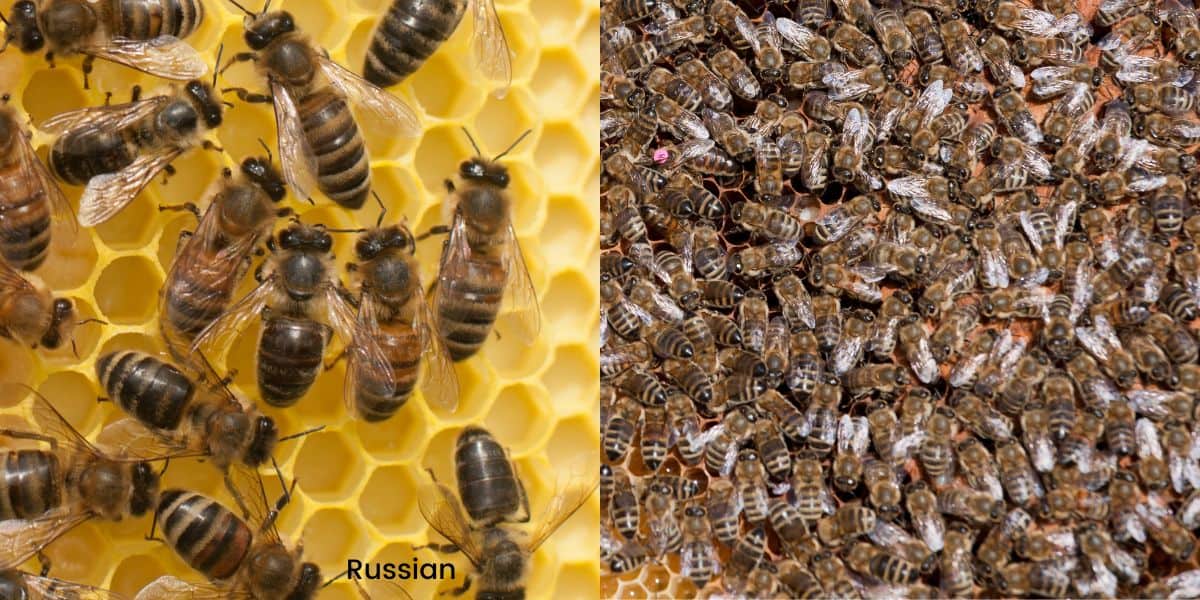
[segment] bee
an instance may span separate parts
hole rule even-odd
[[[9,521],[7,544],[0,548],[0,569],[7,571],[20,565],[65,533],[92,518],[119,521],[129,516],[139,517],[151,509],[159,492],[159,474],[150,468],[150,460],[169,459],[171,455],[145,454],[129,449],[117,454],[93,446],[41,395],[27,388],[30,393],[31,415],[37,430],[7,429],[0,433],[12,439],[23,439],[48,444],[50,449],[10,449],[4,453],[4,479],[12,499],[0,511],[0,521]]]
[[[940,566],[942,575],[941,586],[942,592],[950,597],[968,597],[974,584],[974,567],[971,555],[971,549],[974,539],[974,535],[969,527],[960,523],[951,527],[945,534],[945,545],[940,560]]]
[[[422,488],[419,503],[421,514],[434,530],[449,540],[449,544],[432,546],[435,550],[446,552],[462,551],[476,568],[475,575],[478,582],[478,594],[491,597],[523,594],[531,556],[555,531],[591,497],[598,487],[598,479],[583,484],[575,482],[561,489],[549,505],[536,528],[527,537],[511,525],[530,522],[529,504],[522,482],[506,452],[489,432],[477,427],[467,427],[457,438],[455,451],[458,497],[444,484],[436,481]],[[464,593],[474,583],[469,575],[461,587]]]
[[[1002,500],[992,497],[989,493],[962,486],[956,486],[947,488],[938,493],[938,505],[941,512],[948,515],[959,517],[978,525],[984,525],[998,521],[1003,517],[1004,504]]]
[[[837,23],[832,33],[828,38],[833,48],[852,62],[861,67],[866,67],[872,65],[881,65],[885,63],[885,57],[879,47],[874,41],[855,26],[847,22]]]
[[[844,376],[844,383],[852,397],[860,397],[874,390],[886,393],[890,393],[910,384],[910,378],[904,369],[894,364],[868,364],[854,368]]]
[[[995,460],[977,438],[967,438],[958,444],[956,453],[960,467],[968,484],[975,488],[986,492],[996,498],[1002,498],[1003,492],[999,473]]]
[[[927,384],[934,382],[940,377],[936,361],[932,352],[928,336],[920,320],[913,315],[900,325],[898,329],[898,337],[902,353],[919,380]]]
[[[834,179],[846,185],[856,180],[865,182],[867,187],[873,190],[882,188],[882,182],[875,176],[865,171],[863,162],[870,150],[870,144],[874,136],[871,131],[872,127],[868,116],[859,109],[855,108],[848,111],[843,128],[841,144],[833,155],[832,168]],[[852,85],[847,83],[838,85]]]
[[[783,242],[775,242],[760,246],[751,246],[736,252],[729,257],[729,268],[733,275],[750,278],[760,277],[776,272],[785,271],[792,268],[802,260],[802,250],[793,243]]]
[[[27,598],[86,598],[100,600],[120,600],[122,596],[104,589],[48,577],[44,574],[38,575],[13,569],[0,572],[0,592],[6,597],[23,600]]]
[[[677,55],[675,62],[676,71],[681,77],[685,81],[698,91],[702,98],[705,105],[715,111],[723,111],[732,103],[732,93],[728,85],[713,73],[703,61],[688,53]]]
[[[1192,555],[1196,547],[1196,539],[1189,530],[1184,527],[1168,509],[1149,502],[1138,504],[1135,509],[1145,524],[1150,537],[1169,555],[1176,560],[1185,561]]]
[[[1045,139],[1022,97],[1019,91],[1011,87],[1001,86],[994,91],[992,97],[992,105],[1001,121],[1012,134],[1028,145],[1035,146],[1041,143]]]
[[[861,417],[852,417],[843,413],[839,420],[837,436],[837,451],[832,466],[832,475],[835,488],[844,493],[852,493],[859,485],[863,471],[862,458],[866,451],[870,440],[869,435],[870,431],[868,423]]]
[[[716,433],[712,435],[705,449],[705,466],[712,473],[727,476],[732,470],[738,457],[738,444],[752,437],[758,416],[753,411],[743,409],[732,411],[726,415],[724,421],[719,425]]]
[[[826,86],[823,80],[827,77],[838,76],[847,72],[846,66],[839,62],[829,61],[813,61],[809,62],[797,61],[789,66],[787,74],[787,82],[790,88],[797,90],[812,90]],[[807,108],[815,102],[810,97],[816,99],[822,96],[828,101],[828,95],[821,92],[814,91],[805,96],[805,113],[811,116],[815,111]]]
[[[1096,24],[1105,27],[1111,27],[1129,17],[1134,16],[1135,19],[1140,17],[1148,21],[1152,18],[1147,15],[1141,15],[1133,16],[1138,12],[1150,6],[1150,3],[1137,0],[1116,0],[1114,1],[1105,3],[1105,5],[1099,8],[1095,17]]]
[[[923,438],[917,450],[917,456],[924,472],[929,478],[934,487],[941,488],[953,479],[955,471],[954,448],[951,442],[957,431],[955,416],[952,410],[947,407],[937,407],[929,417],[926,424]]]
[[[1184,5],[1176,0],[1171,0],[1165,3],[1160,16],[1165,24],[1164,37],[1169,43],[1176,56],[1186,65],[1193,66],[1200,64],[1200,22],[1197,18],[1194,8]]]
[[[29,348],[42,347],[51,350],[59,348],[71,335],[77,325],[75,307],[70,299],[53,296],[43,281],[34,274],[22,274],[4,261],[0,260],[0,328],[0,337],[9,339]]]
[[[774,16],[769,10],[764,12],[760,23],[754,30],[750,45],[755,57],[755,66],[763,80],[769,82],[775,81],[781,78],[783,74],[784,58],[780,45],[780,37]]]
[[[984,64],[994,79],[1001,85],[1017,88],[1023,88],[1025,84],[1025,76],[1021,69],[1012,63],[1011,53],[1009,45],[1000,35],[995,35],[990,31],[984,31],[977,39],[980,55]]]
[[[825,513],[833,513],[830,517],[821,518],[817,524],[817,533],[823,543],[830,546],[840,545],[870,533],[876,528],[878,522],[876,512],[871,508],[862,506],[861,502],[854,500],[843,504],[834,512],[831,508]]]
[[[1132,107],[1141,112],[1150,112],[1157,111],[1167,115],[1175,116],[1192,112],[1199,103],[1194,94],[1184,89],[1168,84],[1153,84],[1143,83],[1132,85],[1126,88],[1123,97]]]
[[[744,515],[749,522],[757,524],[766,520],[769,515],[768,498],[763,466],[760,460],[759,451],[751,448],[745,448],[738,451],[737,462],[734,473],[737,482],[738,492]]]
[[[314,186],[339,205],[353,209],[360,208],[366,200],[371,184],[368,150],[348,103],[369,111],[382,122],[391,124],[405,136],[420,130],[418,118],[409,107],[397,98],[331,60],[297,29],[293,16],[287,10],[255,14],[244,10],[244,39],[252,51],[236,55],[234,61],[254,60],[260,74],[270,85],[270,95],[253,94],[242,88],[230,88],[245,102],[272,102],[279,125],[279,146],[285,178],[297,197],[310,198]],[[508,50],[489,49],[486,60],[507,62]],[[507,82],[507,73],[501,76]]]
[[[971,29],[964,20],[955,16],[942,20],[940,27],[940,32],[945,48],[945,54],[956,69],[963,74],[982,71],[984,67],[984,60],[975,41],[971,36]]]
[[[887,583],[899,585],[915,583],[920,575],[919,566],[867,542],[857,542],[849,551],[846,561],[850,568],[864,575],[875,577]]]
[[[740,503],[735,486],[730,480],[722,478],[713,480],[707,491],[705,508],[710,526],[714,537],[723,544],[727,546],[732,546],[739,536],[740,523],[738,519],[741,509]]]
[[[841,334],[830,356],[830,367],[835,375],[841,375],[848,371],[859,362],[863,354],[871,322],[875,318],[871,313],[863,311],[850,313],[843,325]]]
[[[782,40],[788,43],[784,48],[808,61],[825,61],[829,59],[832,52],[832,46],[827,39],[812,29],[813,23],[804,11],[805,7],[801,7],[796,13],[796,17],[800,22],[783,17],[775,19],[775,26]],[[826,6],[818,9],[821,13],[818,22],[824,22]],[[828,4],[821,0],[810,0],[809,4]]]
[[[649,544],[656,555],[661,556],[667,553],[675,553],[680,550],[683,540],[683,534],[679,521],[676,517],[675,504],[670,488],[658,482],[652,482],[649,487],[643,499],[647,512],[650,535]]]
[[[850,598],[862,597],[859,588],[850,577],[842,560],[828,550],[824,550],[813,555],[811,562],[811,568],[815,576],[823,583],[825,592],[829,597]]]
[[[167,93],[118,105],[81,109],[59,114],[43,123],[40,129],[56,137],[48,157],[51,171],[61,180],[72,185],[86,185],[77,219],[82,226],[94,226],[111,218],[129,204],[147,184],[174,160],[193,147],[216,148],[202,135],[222,124],[224,106],[211,85],[197,80],[190,80],[180,89],[173,89]]]
[[[761,92],[761,84],[743,60],[732,50],[720,45],[713,45],[708,52],[709,66],[727,85],[734,94],[745,99],[752,100],[758,97]]]
[[[785,211],[756,203],[748,202],[738,202],[731,207],[730,215],[733,221],[746,229],[773,241],[798,241],[803,235],[804,224],[796,217]]]
[[[818,381],[811,395],[810,402],[805,412],[806,441],[810,450],[821,456],[828,454],[832,450],[835,440],[837,423],[836,418],[836,410],[841,400],[841,388],[836,378],[829,377]]]
[[[1066,572],[1046,567],[1039,563],[1027,562],[1006,565],[1000,573],[1006,593],[1017,595],[1035,595],[1053,598],[1063,598],[1068,596],[1071,580]]]
[[[642,414],[640,408],[631,398],[621,397],[617,402],[602,431],[603,447],[606,458],[610,461],[621,461],[627,454],[635,432],[641,420]]]
[[[615,106],[633,111],[640,110],[645,104],[647,97],[646,91],[625,75],[604,71],[601,76],[601,83],[602,91],[601,98],[606,101],[611,101]]]
[[[665,407],[661,406],[645,407],[643,414],[643,420],[641,430],[641,440],[640,449],[643,462],[650,471],[657,471],[661,465],[670,449],[669,428]]]
[[[716,574],[720,571],[720,561],[712,541],[712,532],[708,520],[707,512],[703,506],[693,504],[684,508],[683,529],[683,544],[680,550],[680,574],[689,579],[698,587],[705,585]]]
[[[940,552],[945,546],[946,525],[937,507],[937,501],[936,497],[923,480],[917,480],[910,484],[905,491],[905,506],[915,531],[928,549],[934,552]]]
[[[1197,358],[1200,353],[1200,346],[1187,330],[1168,314],[1162,313],[1153,313],[1143,325],[1143,329],[1159,344],[1172,363],[1179,365],[1196,362]]]
[[[224,596],[242,594],[249,597],[285,597],[301,599],[315,598],[322,584],[320,569],[314,562],[301,562],[302,548],[289,549],[283,542],[275,526],[277,517],[290,501],[294,482],[273,505],[269,505],[260,479],[257,483],[258,494],[245,489],[240,495],[251,500],[247,510],[249,523],[215,500],[199,493],[176,489],[164,490],[158,499],[154,524],[150,537],[154,539],[154,529],[161,529],[166,544],[191,567],[205,575],[212,584],[198,584],[184,581],[173,576],[163,576],[148,584],[138,595],[145,598]]]
[[[1096,314],[1093,318],[1093,327],[1076,327],[1076,336],[1083,347],[1099,361],[1105,372],[1122,388],[1129,388],[1137,379],[1136,363],[1133,358],[1120,342],[1107,318],[1104,314]]]
[[[890,521],[895,520],[900,514],[901,491],[897,483],[891,466],[882,461],[869,458],[864,460],[863,475],[863,481],[868,490],[870,503],[874,506],[881,518]]]
[[[911,312],[912,297],[904,290],[899,290],[883,300],[871,334],[867,344],[867,349],[877,357],[890,356],[895,347],[898,324]]]
[[[646,88],[655,93],[660,94],[673,101],[685,110],[692,111],[698,110],[705,100],[695,87],[678,75],[660,67],[656,67],[646,75],[645,80]],[[638,86],[634,84],[632,89],[628,89],[630,94],[640,93],[644,96],[645,92]]]
[[[737,125],[732,116],[706,108],[702,112],[704,122],[716,142],[735,160],[741,162],[747,162],[753,158],[756,147],[753,138],[743,129]]]
[[[1196,126],[1195,122],[1181,117],[1174,117],[1158,113],[1153,113],[1143,116],[1139,115],[1134,124],[1134,133],[1159,144],[1163,144],[1173,147],[1183,147],[1193,145],[1200,139],[1200,127]]]
[[[913,175],[887,181],[887,191],[897,199],[897,201],[907,205],[915,214],[928,221],[945,224],[953,224],[954,218],[951,212],[950,200],[957,193],[957,183],[942,176],[933,176]]]
[[[778,145],[767,138],[760,138],[755,155],[755,168],[754,187],[760,198],[765,202],[772,203],[782,195],[784,185],[781,150]]]
[[[30,141],[30,136],[19,122],[16,110],[4,105],[0,110],[0,139],[4,140],[0,153],[0,168],[9,184],[0,199],[0,206],[6,218],[0,223],[0,254],[9,264],[18,269],[28,271],[38,268],[46,258],[50,241],[52,219],[74,223],[74,217],[63,193],[35,153]],[[6,94],[0,100],[6,104],[10,96]]]
[[[871,24],[882,45],[882,50],[888,55],[893,65],[902,66],[910,62],[914,57],[912,36],[906,27],[898,8],[882,8],[875,12]]]
[[[738,588],[744,586],[748,577],[764,559],[766,548],[766,531],[761,525],[751,529],[745,534],[738,537],[732,547],[727,565],[729,569],[723,577]]]
[[[419,69],[424,62],[453,34],[470,5],[473,21],[472,49],[475,65],[484,77],[503,86],[496,94],[502,98],[511,82],[511,55],[503,28],[493,3],[488,0],[448,0],[434,4],[410,0],[394,0],[376,26],[365,54],[362,72],[367,81],[381,88],[397,84]],[[646,16],[653,2],[623,1],[617,16],[623,21],[629,21]]]
[[[648,557],[646,548],[639,541],[631,541],[624,543],[619,547],[615,547],[610,538],[604,538],[608,530],[601,528],[602,542],[601,556],[607,559],[607,565],[610,572],[618,574],[635,571],[645,564]]]
[[[85,90],[96,58],[107,60],[162,78],[183,81],[203,76],[209,68],[198,52],[182,40],[198,29],[204,17],[204,5],[198,0],[106,0],[102,2],[87,2],[80,0],[61,0],[54,2],[23,0],[14,4],[7,23],[4,46],[15,42],[21,52],[29,54],[46,49],[46,58],[53,68],[55,56],[84,54],[82,68]]]

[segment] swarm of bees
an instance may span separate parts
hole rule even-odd
[[[610,597],[1191,597],[1200,593],[1195,531],[1200,525],[1199,321],[1200,201],[1195,152],[1200,140],[1200,16],[1190,1],[920,0],[871,1],[607,0],[602,15],[601,371],[603,596]]]
[[[196,227],[182,234],[159,295],[158,322],[164,353],[122,348],[105,350],[92,365],[101,396],[124,415],[90,441],[56,410],[56,399],[25,389],[30,426],[0,429],[0,595],[4,598],[120,598],[117,593],[56,579],[43,550],[81,523],[146,517],[150,534],[196,572],[197,578],[160,577],[141,590],[137,598],[314,598],[330,580],[275,528],[297,485],[275,463],[277,445],[321,430],[281,431],[276,420],[230,386],[237,365],[225,364],[226,376],[209,363],[253,324],[260,325],[253,371],[260,400],[274,408],[289,408],[307,395],[317,378],[345,360],[345,409],[355,418],[374,423],[394,418],[419,387],[431,405],[453,414],[460,399],[454,363],[472,359],[494,335],[499,314],[509,312],[528,342],[540,335],[539,301],[514,230],[509,170],[502,161],[530,132],[489,159],[464,129],[477,155],[462,161],[454,181],[447,179],[443,224],[414,236],[405,217],[392,218],[372,184],[372,169],[359,120],[365,110],[402,137],[420,134],[419,116],[402,101],[379,87],[398,83],[417,69],[471,12],[476,65],[502,97],[511,82],[510,53],[492,0],[394,1],[375,32],[359,74],[338,63],[306,35],[293,13],[267,3],[257,12],[230,1],[243,15],[244,51],[210,65],[185,39],[202,25],[209,0],[21,0],[10,9],[3,48],[44,55],[51,65],[80,54],[85,89],[97,57],[174,83],[147,96],[135,85],[128,103],[111,103],[64,112],[35,125],[48,146],[44,160],[34,151],[34,126],[3,96],[0,126],[0,335],[36,352],[73,344],[79,325],[108,326],[102,320],[81,318],[72,300],[57,296],[33,271],[47,267],[52,225],[57,235],[105,224],[126,208],[152,180],[175,176],[174,162],[191,150],[224,151],[210,140],[239,102],[272,104],[277,127],[276,153],[263,139],[264,156],[248,156],[190,199],[157,209],[194,214]],[[472,566],[458,593],[475,586],[484,597],[523,597],[532,553],[590,498],[598,484],[580,480],[560,489],[543,515],[531,515],[523,482],[500,442],[484,428],[467,426],[454,453],[458,491],[431,479],[412,503],[449,543],[428,545],[436,552],[464,552]],[[200,458],[220,472],[232,502],[160,484],[171,459]],[[380,210],[373,227],[339,229],[305,218],[303,206],[329,200],[339,212],[363,208],[372,197]],[[437,277],[423,282],[417,260],[417,241],[432,236],[444,236]],[[220,85],[224,70],[251,61],[264,84],[261,91]],[[355,235],[352,260],[332,252],[338,235]],[[81,186],[77,211],[59,186]],[[22,571],[34,557],[43,562],[41,573]],[[277,479],[281,492],[273,502],[268,491]],[[238,293],[252,273],[257,285]]]

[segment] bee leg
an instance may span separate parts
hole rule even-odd
[[[324,370],[328,371],[335,367],[337,363],[341,361],[345,356],[347,352],[344,348],[332,361],[324,365]]]
[[[426,232],[417,236],[415,241],[420,241],[434,235],[448,234],[450,230],[450,227],[446,225],[439,225],[432,228]]]
[[[467,575],[464,579],[463,585],[457,588],[450,590],[450,594],[455,597],[460,596],[464,594],[470,589],[472,582],[471,576]]]
[[[139,101],[141,97],[142,89],[140,85],[135,85],[131,88],[130,99],[131,103]]]
[[[83,76],[83,89],[89,89],[89,76],[93,70],[93,65],[95,58],[91,55],[86,55],[82,61],[81,68]]]
[[[56,68],[56,65],[54,57],[54,51],[49,51],[43,56],[51,69]]]
[[[443,553],[458,553],[461,549],[455,544],[451,543],[445,544],[430,543],[422,546],[418,546],[411,548],[414,552],[418,550],[428,548],[432,549],[436,552]]]
[[[224,88],[221,92],[234,92],[241,101],[249,103],[269,103],[273,102],[272,96],[265,94],[257,93],[253,93],[243,88]]]
[[[4,436],[16,439],[25,439],[47,443],[53,448],[57,448],[57,441],[55,438],[34,432],[8,429],[0,429],[0,436]]]
[[[166,164],[163,169],[163,183],[164,185],[168,183],[170,177],[174,176],[176,173],[176,169],[170,164]]]
[[[449,179],[444,179],[444,185],[449,193],[455,193],[455,185],[453,181]]]
[[[41,566],[40,577],[44,578],[48,576],[52,565],[50,557],[40,550],[36,553],[36,557]]]
[[[223,147],[218,146],[209,140],[204,140],[200,146],[205,150],[215,151],[219,153],[224,151]]]
[[[231,57],[224,67],[221,67],[219,73],[222,73],[234,64],[241,62],[255,61],[257,59],[257,55],[253,52],[240,52]]]
[[[201,214],[197,205],[191,202],[187,202],[182,204],[168,205],[164,205],[162,204],[158,205],[158,211],[186,211],[192,213],[198,221],[201,217]]]

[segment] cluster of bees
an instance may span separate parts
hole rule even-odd
[[[281,204],[287,192],[310,203],[316,191],[346,209],[360,209],[372,193],[368,154],[352,108],[373,113],[405,136],[421,131],[416,114],[383,88],[407,78],[454,32],[468,7],[467,0],[395,1],[386,11],[367,51],[361,76],[328,58],[287,11],[242,8],[247,50],[211,67],[185,40],[205,18],[202,0],[20,0],[6,20],[5,46],[55,59],[81,54],[85,89],[94,60],[103,59],[177,82],[162,94],[144,97],[135,86],[132,101],[62,113],[37,126],[53,138],[46,163],[35,154],[23,117],[11,106],[0,109],[0,314],[0,334],[30,348],[55,348],[71,340],[77,320],[71,300],[56,297],[32,272],[45,264],[53,222],[92,228],[121,212],[153,178],[174,174],[171,162],[195,148],[219,150],[204,136],[221,125],[231,92],[244,102],[272,102],[277,122],[280,169],[265,142],[266,156],[245,158],[236,172],[228,168],[205,195],[207,207],[189,203],[159,209],[191,211],[199,223],[182,237],[160,297],[160,331],[171,358],[119,349],[97,359],[95,375],[111,401],[127,417],[105,428],[95,443],[80,435],[46,398],[28,389],[32,427],[0,429],[6,441],[0,457],[0,598],[117,598],[113,592],[51,578],[43,548],[87,520],[113,521],[153,513],[152,533],[209,581],[199,584],[164,575],[143,589],[137,598],[312,598],[326,582],[315,563],[303,562],[300,546],[287,546],[274,526],[293,491],[272,457],[277,443],[312,431],[281,435],[273,419],[233,392],[204,356],[207,351],[222,352],[249,323],[261,321],[256,360],[258,395],[274,408],[292,406],[309,391],[336,336],[347,365],[346,404],[356,417],[374,423],[394,416],[421,382],[426,398],[452,412],[459,396],[452,363],[471,358],[489,338],[502,304],[511,308],[529,336],[539,335],[538,301],[513,230],[508,170],[498,161],[478,155],[461,163],[457,185],[447,179],[447,224],[415,238],[403,222],[385,225],[382,199],[376,227],[346,231],[305,222]],[[418,499],[423,517],[450,542],[433,549],[466,553],[475,569],[457,592],[462,594],[475,581],[482,597],[523,597],[530,555],[591,495],[596,483],[563,489],[530,535],[511,526],[530,521],[528,498],[505,449],[484,428],[466,427],[454,449],[458,492],[434,480]],[[490,0],[473,2],[477,66],[502,95],[510,79],[510,53]],[[200,456],[220,471],[236,507],[184,489],[159,490],[168,459]],[[414,255],[416,239],[448,234],[428,300]],[[263,91],[217,87],[221,71],[252,60],[266,85]],[[351,271],[356,290],[343,285],[331,250],[336,233],[358,233]],[[270,501],[259,468],[271,468],[282,489],[277,501]],[[235,291],[261,255],[252,292],[235,299]],[[58,183],[84,187],[76,215]],[[44,561],[40,575],[18,570],[35,555]]]
[[[1200,193],[1195,148],[1200,142],[1200,16],[1187,0],[1072,2],[1057,0],[802,0],[766,3],[731,0],[609,0],[603,8],[601,137],[604,183],[601,206],[602,548],[604,596],[895,597],[1193,597],[1200,594],[1195,531],[1200,525],[1200,341]]]

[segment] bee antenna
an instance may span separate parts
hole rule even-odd
[[[271,4],[271,0],[266,0],[263,6],[262,10],[260,14],[266,14]]]
[[[222,42],[218,48],[218,52],[216,58],[212,82],[212,87],[215,89],[217,85],[217,77],[220,72],[219,67],[221,63],[220,62],[221,56],[222,58],[224,44]]]
[[[323,589],[334,583],[340,579],[344,577],[348,577],[348,569],[334,576],[326,581],[320,588]]]
[[[305,436],[322,430],[326,427],[323,425],[281,437],[276,441],[281,442]]]
[[[0,22],[3,22],[7,27],[9,24],[9,22],[2,12],[0,12]]]
[[[483,155],[478,146],[473,138],[465,126],[461,128],[464,133],[467,137],[476,153],[477,157]]]
[[[245,7],[235,0],[229,0],[234,6],[243,12],[247,15],[253,17],[257,15],[252,12],[245,8]]]
[[[98,318],[88,318],[75,323],[76,326],[88,324],[93,323],[104,325],[109,325],[109,322]]]
[[[268,161],[270,164],[273,160],[273,156],[271,151],[269,147],[264,140],[260,137],[258,140],[259,144],[263,147],[267,154]]]
[[[372,194],[378,204],[380,208],[380,212],[377,219],[376,228],[379,228],[381,225],[387,212],[387,208],[382,201],[380,197],[375,190],[372,190]]]
[[[499,160],[510,152],[525,138],[533,132],[530,128],[523,133],[505,150],[493,158],[493,162]]]

